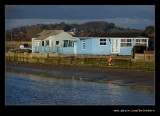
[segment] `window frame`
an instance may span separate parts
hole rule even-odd
[[[99,41],[99,45],[102,46],[106,46],[107,44],[107,39],[105,38],[100,38]],[[102,45],[100,44],[103,43]],[[102,40],[102,41],[101,42],[101,40]],[[104,40],[105,40],[105,41],[104,42]],[[104,43],[105,43],[105,44],[104,45]]]
[[[42,41],[42,46],[44,46],[44,41]]]
[[[49,40],[46,40],[45,42],[45,46],[49,46]]]
[[[37,46],[37,41],[35,41],[34,44],[34,46]]]
[[[68,47],[74,47],[74,42],[69,40],[68,41]]]
[[[85,39],[82,39],[82,50],[85,50],[86,48],[86,44]]]
[[[147,39],[137,39],[135,41],[135,46],[147,46]],[[143,41],[145,40],[145,42]]]
[[[70,40],[64,40],[64,44],[63,47],[70,47],[74,47],[74,42]],[[65,46],[65,45],[66,45],[67,46]]]
[[[132,47],[132,39],[128,39],[124,38],[126,39],[121,39],[120,47]]]
[[[61,45],[60,44],[60,41],[56,41],[56,45]],[[59,44],[57,44],[57,43],[58,43]]]
[[[63,47],[68,47],[68,40],[64,40],[64,42]],[[67,46],[65,46],[65,45],[66,45]]]

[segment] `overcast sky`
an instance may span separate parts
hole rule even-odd
[[[21,26],[39,24],[43,23],[44,24],[58,23],[62,22],[71,23],[83,23],[89,21],[104,21],[116,23],[114,24],[119,27],[140,29],[144,29],[146,26],[151,25],[155,26],[155,6],[153,5],[6,5],[5,8],[5,15],[6,29],[10,29],[14,27]]]

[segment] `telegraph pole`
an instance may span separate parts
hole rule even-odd
[[[11,42],[12,40],[12,31],[11,33]]]
[[[12,31],[11,34],[11,46],[9,47],[12,47]]]

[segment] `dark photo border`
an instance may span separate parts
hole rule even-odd
[[[0,86],[1,92],[0,99],[1,101],[0,110],[5,111],[5,113],[20,112],[22,111],[26,113],[26,114],[31,111],[40,113],[41,112],[48,113],[48,111],[53,114],[50,115],[57,115],[54,113],[59,113],[58,115],[62,113],[66,114],[70,112],[70,113],[74,115],[78,115],[82,114],[85,115],[85,112],[90,114],[94,114],[96,113],[98,115],[102,113],[102,114],[107,115],[107,111],[112,113],[117,112],[129,112],[133,110],[145,110],[149,112],[158,112],[160,107],[159,103],[160,93],[159,86],[160,78],[159,80],[160,74],[159,76],[160,68],[160,64],[159,60],[160,58],[159,45],[158,45],[160,38],[160,34],[159,30],[160,24],[160,11],[160,4],[155,0],[145,0],[145,2],[136,0],[133,1],[129,0],[119,0],[121,1],[115,0],[108,1],[102,0],[95,1],[87,0],[71,0],[49,1],[45,1],[39,0],[41,1],[26,0],[28,1],[21,0],[17,0],[9,1],[5,0],[1,6],[1,26],[2,24],[1,31],[1,40],[4,40],[3,42],[0,42],[1,44],[1,50],[0,54],[4,57],[0,59],[1,61],[1,75],[0,82],[1,88]],[[122,106],[72,106],[5,106],[5,10],[5,5],[155,5],[155,105],[153,106],[126,106],[128,105]]]

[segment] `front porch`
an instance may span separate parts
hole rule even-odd
[[[56,47],[42,46],[34,46],[33,51],[31,52],[36,53],[63,53],[63,47],[55,46]]]

